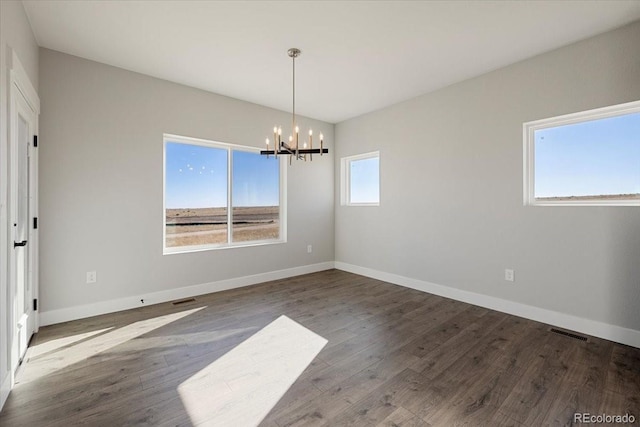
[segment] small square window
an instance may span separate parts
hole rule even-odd
[[[341,199],[343,205],[356,206],[378,206],[380,202],[379,154],[379,152],[374,152],[342,158],[341,161],[341,178],[342,186]]]

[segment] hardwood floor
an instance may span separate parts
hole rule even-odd
[[[550,332],[547,325],[336,270],[332,270],[199,297],[194,301],[176,305],[168,303],[42,328],[35,336],[14,388],[0,416],[1,426],[120,426],[131,425],[194,426],[177,388],[283,314],[329,341],[260,425],[269,427],[310,426],[516,426],[573,425],[573,413],[632,415],[640,422],[640,350],[592,337],[586,342]],[[210,421],[204,425],[216,425],[215,414],[201,408],[195,419]],[[203,387],[202,393],[215,393],[214,387]]]

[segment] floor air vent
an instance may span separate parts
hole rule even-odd
[[[187,298],[189,299],[185,299],[177,301],[172,302],[173,305],[180,305],[196,301],[195,298]]]
[[[549,330],[554,333],[569,337],[575,339],[582,341],[587,341],[588,339],[587,337],[569,332],[561,330],[554,328],[550,328]]]

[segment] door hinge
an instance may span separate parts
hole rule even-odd
[[[36,229],[38,228],[38,219],[39,218],[35,217],[33,219],[33,228]]]
[[[33,310],[36,311],[38,310],[38,301],[37,299],[33,299]]]
[[[33,137],[33,145],[34,147],[38,147],[38,137],[39,136],[35,135]]]

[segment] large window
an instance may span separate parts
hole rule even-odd
[[[532,205],[640,205],[640,101],[532,122],[524,123],[524,203]]]
[[[378,206],[380,202],[379,154],[379,152],[374,152],[342,158],[341,161],[341,179],[342,183],[341,200],[343,205],[359,206]]]
[[[281,168],[281,160],[260,155],[256,148],[233,145],[170,135],[164,136],[164,253],[169,253],[280,242],[286,240],[284,221],[283,173],[287,168]]]

